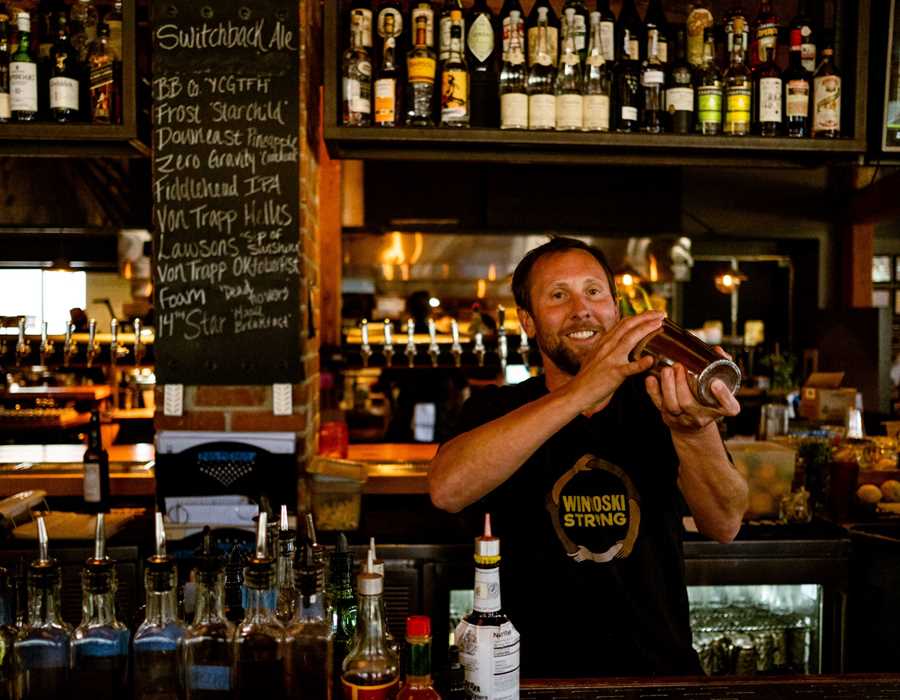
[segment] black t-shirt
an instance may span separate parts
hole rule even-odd
[[[669,432],[646,393],[641,378],[630,378],[617,390],[608,406],[589,418],[580,415],[541,446],[508,480],[466,510],[473,524],[490,511],[494,533],[501,538],[501,591],[503,608],[521,634],[521,672],[524,677],[550,677],[703,674],[692,643],[682,553],[681,499],[677,486],[678,461]],[[548,393],[543,377],[536,377],[517,385],[484,389],[464,404],[459,433],[476,428]]]

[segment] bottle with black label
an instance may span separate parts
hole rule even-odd
[[[643,33],[645,50],[644,57],[649,58],[649,49],[651,40],[655,38],[657,57],[660,63],[668,64],[671,58],[669,48],[669,31],[668,24],[661,0],[650,0],[645,15]]]
[[[590,35],[589,31],[590,23],[590,16],[583,0],[566,0],[561,15],[561,30],[563,38],[569,30],[582,66],[586,59],[589,45]],[[571,24],[571,31],[567,26]]]
[[[695,80],[696,90],[696,132],[704,135],[717,135],[722,132],[723,85],[721,72],[716,62],[715,51],[715,41],[712,27],[707,27],[704,32],[705,37],[702,67],[697,71]]]
[[[755,119],[757,132],[762,136],[779,136],[782,130],[783,116],[782,104],[783,94],[783,84],[780,70],[774,61],[774,49],[768,46],[765,50],[766,59],[757,69],[754,76],[754,102],[756,109]]]
[[[0,123],[5,123],[11,121],[10,100],[9,69],[9,44],[8,40],[9,30],[9,16],[4,4],[0,9]]]
[[[614,122],[616,131],[623,133],[637,132],[639,124],[640,82],[641,67],[639,62],[628,53],[632,50],[637,51],[638,43],[632,40],[629,30],[619,33],[620,45],[620,56],[615,66]]]
[[[31,21],[28,11],[21,10],[17,13],[16,20],[18,32],[18,45],[10,60],[10,107],[12,119],[17,122],[27,122],[35,120],[38,112],[38,95],[37,64],[31,55],[30,42]]]
[[[462,18],[464,12],[463,7],[462,0],[446,0],[441,11],[439,27],[439,59],[442,64],[449,56],[451,41],[451,28],[453,24],[451,15],[453,11],[459,11]],[[465,31],[463,26],[461,41],[461,50],[464,52]]]
[[[561,23],[549,1],[550,0],[535,0],[526,22],[528,61],[529,68],[537,62],[538,54],[538,40],[539,28],[542,16],[546,27],[545,31],[546,37],[546,50],[549,55],[551,64],[556,68],[558,61]]]
[[[99,410],[93,409],[91,415],[88,430],[88,445],[83,458],[83,495],[86,511],[96,513],[109,511],[109,499],[110,485],[108,453],[102,446],[101,437],[101,427]]]
[[[102,21],[98,26],[96,39],[89,46],[87,59],[89,76],[88,97],[90,104],[90,119],[92,123],[103,124],[115,124],[121,120],[121,91],[117,73],[117,62],[109,43],[109,27]]]
[[[524,56],[526,54],[525,15],[519,0],[504,0],[499,16],[502,51],[502,59],[506,61],[511,47],[511,40],[514,34],[518,36],[519,44]],[[517,13],[514,19],[512,16],[513,12]]]
[[[65,11],[56,12],[56,40],[50,50],[49,102],[51,118],[57,122],[64,123],[79,119],[79,99],[82,89],[80,83],[83,71],[77,52],[70,42],[68,24]]]
[[[633,0],[624,0],[615,26],[616,32],[616,61],[624,61],[628,60],[639,62],[642,57],[640,48],[642,43],[643,25]]]
[[[498,60],[500,52],[496,42],[497,31],[496,18],[485,0],[477,0],[469,10],[466,23],[467,35],[465,43],[467,64],[471,78],[470,99],[471,104],[470,127],[496,127],[498,123]]]
[[[810,135],[810,105],[812,76],[802,65],[802,39],[799,29],[794,29],[791,34],[789,64],[783,75],[785,95],[785,113],[786,133],[788,137],[806,137]]]
[[[687,52],[686,31],[684,27],[676,27],[675,32],[675,50],[674,59],[668,73],[666,87],[666,109],[669,132],[680,134],[688,134],[693,132],[694,101],[695,99],[693,83],[694,77],[690,64],[687,60]]]
[[[830,44],[826,44],[822,51],[822,59],[814,75],[813,108],[812,132],[815,138],[836,138],[840,137],[841,119],[841,76],[834,62],[833,56],[834,50]]]
[[[771,0],[761,0],[759,10],[755,21],[751,43],[751,67],[755,68],[766,61],[766,49],[771,48],[774,54],[777,48],[779,21],[772,7]]]
[[[750,134],[752,111],[751,107],[752,99],[752,84],[750,71],[745,62],[745,48],[743,44],[743,36],[738,32],[733,37],[733,48],[729,67],[724,76],[724,98],[725,104],[724,133],[728,135],[743,136]]]

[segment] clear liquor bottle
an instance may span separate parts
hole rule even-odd
[[[640,50],[642,42],[643,24],[637,11],[634,0],[623,0],[619,16],[616,23],[616,61],[632,60],[638,63],[642,58]]]
[[[276,611],[276,617],[285,625],[293,619],[297,601],[296,588],[294,578],[294,561],[296,549],[296,532],[289,527],[287,505],[282,505],[280,509],[278,544],[278,555],[276,563],[276,586],[277,590]]]
[[[733,39],[734,43],[729,67],[725,73],[724,82],[725,113],[724,124],[724,133],[729,135],[742,136],[750,134],[751,124],[752,83],[750,71],[745,62],[745,54],[742,35],[736,33]]]
[[[434,93],[436,70],[435,52],[427,43],[427,18],[423,13],[414,17],[415,40],[414,45],[407,58],[407,103],[406,122],[408,126],[434,126],[433,114],[434,110]]]
[[[79,97],[81,92],[80,80],[83,73],[77,52],[70,42],[67,18],[64,11],[56,12],[56,39],[50,51],[50,61],[51,69],[49,83],[49,100],[51,119],[61,123],[77,120],[80,115]]]
[[[529,98],[528,112],[529,118],[529,129],[536,130],[547,130],[555,128],[556,116],[555,84],[556,72],[548,46],[548,8],[542,7],[538,8],[538,31],[536,37],[535,60],[528,70],[527,87]]]
[[[497,32],[496,19],[486,0],[476,0],[468,12],[466,20],[467,36],[465,43],[466,53],[466,62],[470,76],[470,125],[474,127],[496,127],[499,119],[497,99],[498,85],[498,57],[501,52],[497,46],[496,38]]]
[[[79,55],[81,62],[86,60],[89,46],[96,39],[99,21],[97,9],[92,0],[77,0],[70,10],[70,17],[72,24],[72,43]]]
[[[810,104],[812,80],[812,76],[804,67],[802,63],[802,44],[799,30],[793,30],[791,38],[789,64],[783,75],[785,94],[785,110],[786,136],[791,137],[806,137],[810,135]]]
[[[351,42],[342,59],[342,122],[344,126],[367,126],[371,124],[372,101],[372,66],[368,51],[363,44],[365,16],[359,10],[351,12]]]
[[[833,56],[834,50],[830,44],[826,44],[822,51],[822,59],[814,75],[813,112],[812,128],[813,136],[817,138],[840,138],[841,120],[841,76],[834,62]]]
[[[651,41],[655,41],[657,58],[661,64],[668,64],[671,58],[669,47],[669,27],[661,0],[650,0],[645,15],[643,32],[645,45],[645,57],[649,59]]]
[[[406,623],[407,659],[405,681],[398,695],[396,700],[441,700],[439,695],[433,686],[431,672],[431,626],[429,617],[417,615],[408,617]]]
[[[637,51],[638,44],[633,41],[629,31],[619,32],[621,46],[620,53],[621,58],[617,60],[614,73],[615,102],[615,129],[621,133],[629,133],[637,131],[639,126],[639,118],[641,67],[638,61],[630,55],[628,51]]]
[[[528,65],[530,69],[537,61],[540,28],[542,16],[545,24],[545,47],[550,57],[550,61],[553,66],[557,66],[558,60],[561,24],[549,0],[535,0],[526,21],[527,51]]]
[[[401,650],[400,643],[391,632],[389,623],[384,606],[384,600],[382,596],[382,608],[381,612],[384,625],[385,642],[389,649],[397,656],[398,660],[402,666]],[[371,572],[381,576],[385,581],[385,566],[383,560],[378,558],[375,546],[375,538],[370,536],[369,551],[371,554],[371,561],[370,568]],[[367,553],[367,563],[369,560]]]
[[[574,32],[576,14],[574,9],[570,7],[566,10],[566,20],[563,24],[563,47],[555,82],[556,122],[556,129],[564,131],[581,130],[583,126],[583,77],[580,56],[576,48]]]
[[[714,23],[710,0],[690,0],[686,22],[687,38],[687,59],[691,66],[698,68],[704,63],[705,29],[713,27]]]
[[[358,606],[352,585],[352,561],[345,534],[339,533],[336,545],[331,554],[328,567],[328,580],[325,592],[325,601],[334,638],[333,671],[333,684],[336,689],[341,687],[342,665],[351,645],[357,622]]]
[[[468,127],[470,119],[470,103],[469,99],[470,79],[468,68],[464,57],[462,40],[463,32],[463,21],[461,12],[455,9],[451,13],[450,42],[448,56],[441,66],[441,126]]]
[[[585,68],[583,114],[583,130],[607,132],[610,127],[610,99],[611,77],[609,64],[606,59],[606,47],[604,43],[603,16],[600,11],[591,12],[591,34],[590,47]],[[615,34],[609,34],[610,41]]]
[[[781,132],[783,123],[783,111],[782,107],[783,93],[783,84],[781,72],[774,60],[774,50],[768,46],[765,50],[766,59],[757,69],[754,76],[754,103],[756,107],[756,124],[759,135],[764,136],[779,136]]]
[[[274,599],[275,568],[273,559],[268,555],[266,545],[266,512],[261,510],[258,517],[256,548],[255,556],[249,560],[245,569],[244,578],[247,599],[243,619],[236,629],[234,637],[234,670],[233,683],[235,700],[256,700],[261,697],[276,700],[286,699],[285,684],[285,667],[286,641],[284,628],[275,616]]]
[[[11,577],[7,569],[0,567],[0,697],[8,700],[12,700],[16,697],[17,689],[17,677],[14,648],[17,632],[14,621],[13,589],[11,585]]]
[[[597,0],[595,11],[600,14],[600,23],[601,41],[603,48],[603,56],[611,71],[616,59],[616,35],[615,30],[616,20],[615,16],[610,9],[609,0]]]
[[[204,528],[202,550],[193,572],[196,593],[193,622],[185,630],[182,645],[185,694],[186,700],[229,700],[231,696],[231,673],[233,662],[234,625],[226,618],[224,611],[224,560],[214,553],[210,529]]]
[[[693,133],[694,102],[695,98],[693,82],[694,78],[690,63],[687,60],[687,51],[686,32],[685,28],[680,27],[675,29],[675,51],[674,60],[668,72],[666,87],[666,111],[668,118],[668,128],[672,133],[683,134]]]
[[[115,596],[117,588],[115,562],[106,556],[105,545],[104,517],[101,512],[97,517],[94,556],[85,562],[82,572],[82,621],[72,634],[73,681],[84,697],[114,700],[125,696],[128,685],[128,662],[130,631],[116,616]]]
[[[525,16],[519,0],[505,0],[499,15],[500,27],[502,60],[506,63],[511,46],[511,40],[514,35],[518,37],[519,45],[524,55],[526,51]],[[517,13],[514,20],[512,16],[513,11]]]
[[[722,125],[723,89],[722,75],[716,62],[713,30],[711,26],[705,30],[704,54],[702,67],[696,72],[696,131],[703,135],[717,135],[721,133]]]
[[[55,700],[66,695],[69,689],[71,654],[71,628],[62,620],[60,598],[62,582],[61,569],[57,560],[50,558],[47,533],[43,517],[39,516],[37,521],[39,553],[38,558],[30,563],[27,576],[28,604],[26,623],[18,632],[15,643],[15,662],[20,684],[19,697],[35,700]]]
[[[561,34],[564,40],[567,32],[571,34],[575,49],[579,56],[579,60],[582,65],[586,59],[589,46],[590,35],[589,31],[590,23],[590,16],[583,0],[566,0],[561,13]]]
[[[647,53],[647,59],[642,66],[641,75],[641,87],[642,107],[641,112],[642,130],[647,133],[661,133],[663,126],[663,116],[665,112],[665,95],[664,91],[665,77],[665,71],[664,66],[659,57],[656,31],[648,36]]]
[[[9,31],[9,16],[4,5],[0,12],[0,123],[8,123],[11,119],[10,101],[9,64],[9,43],[8,39]]]
[[[177,571],[174,557],[167,555],[165,533],[162,513],[155,514],[156,553],[146,560],[144,581],[146,596],[146,617],[134,634],[133,645],[134,700],[161,700],[166,697],[174,700],[181,695],[182,689],[178,659],[181,641],[186,630],[177,613]]]
[[[519,32],[513,31],[510,39],[509,48],[504,54],[504,60],[500,75],[499,87],[500,103],[500,129],[528,129],[528,113],[527,72],[525,66],[525,56]],[[519,25],[521,19],[520,10],[512,9],[508,17],[509,21],[514,27]]]
[[[391,13],[384,15],[382,22],[386,36],[383,41],[383,47],[381,64],[373,84],[374,108],[374,122],[376,126],[387,127],[398,126],[401,122],[401,84],[399,72],[396,62],[396,46],[397,38],[394,24],[395,14]]]
[[[10,107],[12,119],[17,122],[29,122],[35,120],[38,112],[38,92],[37,65],[30,53],[31,37],[30,33],[31,27],[30,15],[26,10],[19,10],[16,16],[16,21],[18,32],[18,45],[10,60]]]

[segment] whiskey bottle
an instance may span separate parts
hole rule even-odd
[[[468,127],[470,118],[469,85],[469,72],[464,58],[462,41],[463,31],[463,21],[461,12],[455,9],[451,13],[450,42],[448,56],[441,66],[441,126]]]
[[[675,49],[674,60],[669,70],[667,78],[665,100],[668,125],[668,131],[679,134],[689,134],[693,132],[694,103],[695,99],[693,83],[694,78],[690,63],[687,60],[686,31],[682,26],[675,29]]]
[[[256,551],[245,567],[244,578],[247,600],[243,619],[237,627],[234,636],[234,670],[233,683],[236,700],[255,700],[261,697],[282,700],[286,698],[285,687],[285,667],[286,641],[284,629],[275,615],[273,605],[275,576],[273,559],[268,555],[266,544],[266,530],[267,516],[265,510],[260,510],[257,523]]]
[[[513,31],[509,41],[509,48],[504,53],[504,59],[499,82],[500,104],[500,129],[528,129],[528,111],[527,72],[525,66],[525,57],[520,35],[518,31]],[[509,23],[514,27],[520,25],[520,10],[512,9],[508,17]]]
[[[148,558],[145,563],[144,583],[146,598],[146,612],[145,619],[134,634],[133,645],[133,662],[134,700],[177,700],[181,695],[181,687],[178,656],[185,629],[177,614],[177,574],[175,558],[166,554],[166,540],[162,513],[156,512],[155,517],[156,553]]]
[[[417,615],[407,617],[406,624],[407,659],[407,670],[404,683],[398,695],[396,700],[441,700],[440,696],[434,688],[431,675],[431,631],[430,618],[426,616]]]
[[[350,30],[349,40],[352,42],[353,26],[355,22],[359,24],[360,36],[360,46],[366,50],[367,54],[371,52],[374,46],[373,41],[373,21],[372,0],[351,0],[350,9],[348,14]]]
[[[296,532],[289,527],[287,505],[282,505],[280,509],[278,544],[278,555],[276,563],[276,587],[277,591],[276,608],[276,616],[285,626],[293,619],[297,601],[296,588],[294,578],[294,562],[296,546]]]
[[[609,65],[606,59],[606,47],[604,43],[603,24],[603,14],[599,11],[593,11],[590,16],[591,24],[591,34],[590,47],[585,68],[583,128],[587,131],[608,131],[610,119],[610,95],[611,77]],[[610,41],[615,34],[609,33]]]
[[[34,121],[38,113],[37,66],[30,53],[30,31],[31,25],[29,12],[21,9],[16,16],[16,21],[18,32],[18,45],[10,60],[10,109],[12,119],[17,122],[25,122]]]
[[[725,114],[724,123],[724,133],[729,135],[742,136],[749,134],[751,125],[751,116],[752,88],[750,72],[744,61],[745,51],[743,44],[743,35],[736,32],[733,38],[734,43],[729,67],[726,72],[724,79]]]
[[[402,112],[400,105],[400,75],[395,61],[396,51],[396,45],[398,33],[394,24],[395,18],[400,16],[398,12],[379,13],[379,34],[384,31],[383,47],[381,64],[374,81],[374,122],[376,126],[389,127],[399,126]]]
[[[755,69],[766,60],[766,49],[771,48],[774,54],[777,50],[778,29],[779,21],[772,7],[771,0],[761,0],[753,31],[753,37],[751,41],[751,67]]]
[[[528,109],[529,129],[538,130],[546,130],[555,128],[556,116],[555,83],[556,72],[548,46],[548,37],[549,29],[547,20],[549,8],[545,7],[538,7],[538,29],[535,40],[535,61],[529,68],[527,83],[529,102]],[[529,42],[531,36],[529,29]]]
[[[561,34],[563,38],[569,33],[573,39],[575,50],[578,54],[580,64],[583,65],[586,59],[589,46],[589,36],[590,16],[583,0],[566,0],[561,13]]]
[[[623,0],[621,10],[615,26],[616,32],[616,61],[630,60],[638,62],[642,59],[640,49],[642,42],[643,24],[638,13],[633,0]]]
[[[786,133],[788,137],[806,137],[810,135],[810,103],[812,76],[802,65],[802,42],[799,30],[794,30],[791,35],[789,64],[783,76],[785,93]]]
[[[428,20],[425,14],[414,15],[415,43],[407,58],[407,100],[406,123],[410,126],[434,126],[433,114],[434,110],[434,93],[436,69],[435,51],[427,44],[427,33]]]
[[[515,35],[518,39],[518,45],[524,56],[526,52],[525,17],[519,0],[505,0],[500,12],[500,28],[502,48],[502,58],[505,63],[508,59],[508,54],[512,45],[512,40]],[[517,13],[513,19],[513,12]]]
[[[759,135],[764,136],[778,136],[781,132],[783,120],[782,104],[783,92],[783,85],[781,73],[774,61],[774,50],[768,46],[765,50],[766,60],[757,68],[754,78],[754,102],[757,108],[756,113],[756,122]]]
[[[15,664],[14,646],[17,632],[14,622],[13,590],[11,585],[11,577],[7,569],[0,567],[0,697],[11,700],[16,697],[17,689],[17,674]]]
[[[696,68],[702,66],[704,61],[703,57],[705,42],[704,31],[714,26],[714,19],[711,9],[710,0],[690,0],[686,22],[687,40],[687,59],[690,65]]]
[[[474,127],[496,127],[498,123],[498,106],[497,102],[498,82],[498,51],[495,40],[496,34],[496,19],[485,0],[477,0],[470,9],[467,18],[466,61],[470,76],[470,102],[471,108],[470,125]]]
[[[558,63],[560,32],[560,21],[548,0],[535,0],[526,22],[527,48],[529,69],[538,61],[538,47],[541,22],[543,17],[545,28],[545,49],[549,55],[551,65],[555,67]]]
[[[799,0],[797,14],[792,20],[790,26],[790,35],[793,41],[794,30],[799,30],[800,34],[801,54],[801,61],[803,66],[808,72],[813,73],[816,69],[817,48],[816,47],[816,37],[814,27],[808,11],[809,0]]]
[[[647,53],[647,58],[642,67],[641,74],[641,85],[642,107],[641,112],[642,130],[647,133],[661,133],[663,125],[663,116],[665,111],[664,96],[665,70],[659,57],[657,40],[658,34],[653,30],[648,36]]]
[[[439,27],[439,37],[440,43],[439,58],[442,65],[449,57],[451,42],[451,29],[454,23],[452,17],[453,11],[458,11],[461,18],[463,15],[463,5],[462,0],[446,0],[443,6],[441,13]],[[461,32],[460,42],[461,52],[465,50],[464,42],[465,38],[464,27]]]
[[[101,428],[99,410],[93,409],[91,415],[88,430],[88,445],[83,458],[83,495],[86,511],[96,513],[109,511],[109,472],[108,453],[101,445]]]
[[[363,42],[365,18],[361,10],[354,10],[351,14],[351,42],[342,59],[342,122],[344,126],[368,126],[371,122],[372,67],[368,51]]]
[[[721,133],[722,127],[722,115],[723,93],[722,75],[716,63],[713,30],[710,26],[705,31],[704,54],[702,67],[696,73],[696,98],[697,108],[696,131],[703,135],[717,135]]]
[[[342,665],[343,672],[341,678],[343,697],[347,700],[356,700],[361,697],[377,700],[393,700],[396,696],[399,684],[398,659],[393,651],[387,646],[384,633],[385,623],[383,616],[383,577],[372,571],[372,554],[369,550],[366,570],[357,577],[357,587],[359,599],[359,614],[352,645]]]
[[[513,700],[519,697],[519,634],[502,609],[500,591],[499,564],[500,560],[500,540],[491,534],[490,516],[486,513],[483,535],[475,539],[475,594],[473,611],[461,620],[455,631],[455,644],[460,648],[460,660],[466,672],[466,686],[473,694],[493,700]]]
[[[39,515],[37,521],[39,554],[37,559],[30,563],[27,575],[27,611],[26,624],[18,632],[15,643],[15,663],[20,685],[18,697],[33,700],[53,700],[65,696],[69,689],[71,654],[71,628],[62,620],[60,599],[62,582],[60,564],[49,556],[47,531],[43,516]]]
[[[207,526],[203,533],[203,544],[193,572],[195,584],[195,604],[193,621],[185,631],[182,642],[185,694],[186,700],[229,700],[231,696],[231,671],[233,663],[233,648],[234,626],[224,615],[224,560],[214,553],[210,530]]]
[[[104,514],[99,512],[97,519],[94,556],[86,560],[82,572],[82,621],[74,631],[72,637],[73,680],[83,697],[113,700],[124,697],[127,690],[128,676],[129,630],[116,616],[115,596],[117,588],[115,562],[106,556],[105,547]]]
[[[10,62],[8,37],[9,29],[9,17],[4,4],[0,12],[0,123],[6,123],[11,120],[10,99],[10,87],[9,62]]]
[[[60,123],[70,122],[79,118],[79,97],[81,92],[80,79],[82,75],[82,69],[77,52],[70,42],[67,19],[64,11],[59,11],[56,15],[56,39],[50,51],[49,103],[51,118]]]
[[[79,55],[79,59],[84,62],[87,58],[87,51],[98,35],[99,21],[97,10],[92,0],[76,0],[71,9],[70,16],[72,27],[72,44]]]
[[[392,47],[396,56],[406,55],[406,46],[404,40],[403,14],[401,5],[399,0],[381,0],[378,5],[375,20],[377,34],[381,40],[380,47],[382,51],[381,56],[377,56],[379,65],[384,63],[384,51],[387,47],[387,38],[393,38]]]
[[[117,61],[109,43],[109,27],[103,22],[98,27],[96,40],[90,44],[88,54],[90,117],[91,122],[97,124],[115,124],[121,122],[121,96],[120,87],[117,77]]]
[[[557,130],[566,131],[581,130],[583,125],[583,79],[580,55],[576,48],[574,32],[576,26],[576,14],[574,8],[568,6],[566,10],[567,16],[563,24],[563,47],[555,82],[555,94],[556,110],[555,125]]]
[[[632,40],[629,31],[619,32],[620,46],[620,56],[615,66],[614,80],[615,88],[615,129],[621,133],[630,133],[638,130],[639,122],[640,87],[641,68],[637,59],[632,57],[629,51],[638,51],[638,43]]]
[[[664,9],[662,5],[662,0],[650,0],[647,8],[644,22],[643,33],[645,45],[645,57],[649,59],[651,42],[655,42],[656,55],[659,62],[667,65],[671,57],[669,49],[669,30]]]
[[[312,546],[307,541],[297,558],[294,574],[298,598],[294,617],[285,630],[289,648],[289,666],[288,671],[289,697],[329,700],[333,698],[333,634],[325,609],[322,589],[320,585],[322,566],[315,561]]]
[[[331,554],[328,569],[328,580],[325,592],[325,602],[333,635],[334,656],[333,661],[333,684],[336,690],[341,688],[342,665],[351,645],[357,622],[358,607],[352,586],[352,561],[345,534],[339,533],[336,545]]]
[[[834,63],[832,46],[826,44],[822,51],[822,59],[813,77],[814,86],[813,103],[813,121],[812,128],[813,136],[817,138],[840,138],[841,118],[841,77]]]

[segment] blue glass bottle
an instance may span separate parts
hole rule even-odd
[[[0,567],[0,698],[14,698],[16,674],[14,646],[17,633],[14,623],[14,617],[12,600],[13,594],[9,572],[4,568]]]
[[[184,626],[177,616],[177,571],[174,557],[167,556],[165,533],[162,514],[157,512],[155,520],[156,540],[156,553],[147,559],[145,571],[146,617],[135,633],[133,641],[134,685],[134,700],[178,700],[181,692],[179,677],[178,659],[181,641],[185,631]]]
[[[80,696],[97,700],[120,700],[126,696],[128,673],[129,629],[116,618],[115,602],[116,582],[115,562],[106,556],[103,514],[97,514],[94,556],[86,561],[82,571],[82,621],[72,635],[73,678]]]
[[[29,565],[27,577],[27,613],[25,625],[18,632],[15,644],[16,668],[20,675],[21,693],[19,697],[30,700],[53,700],[66,695],[69,690],[71,629],[62,619],[60,606],[61,570],[57,560],[49,558],[47,533],[43,517],[37,519],[39,550],[39,557]]]

